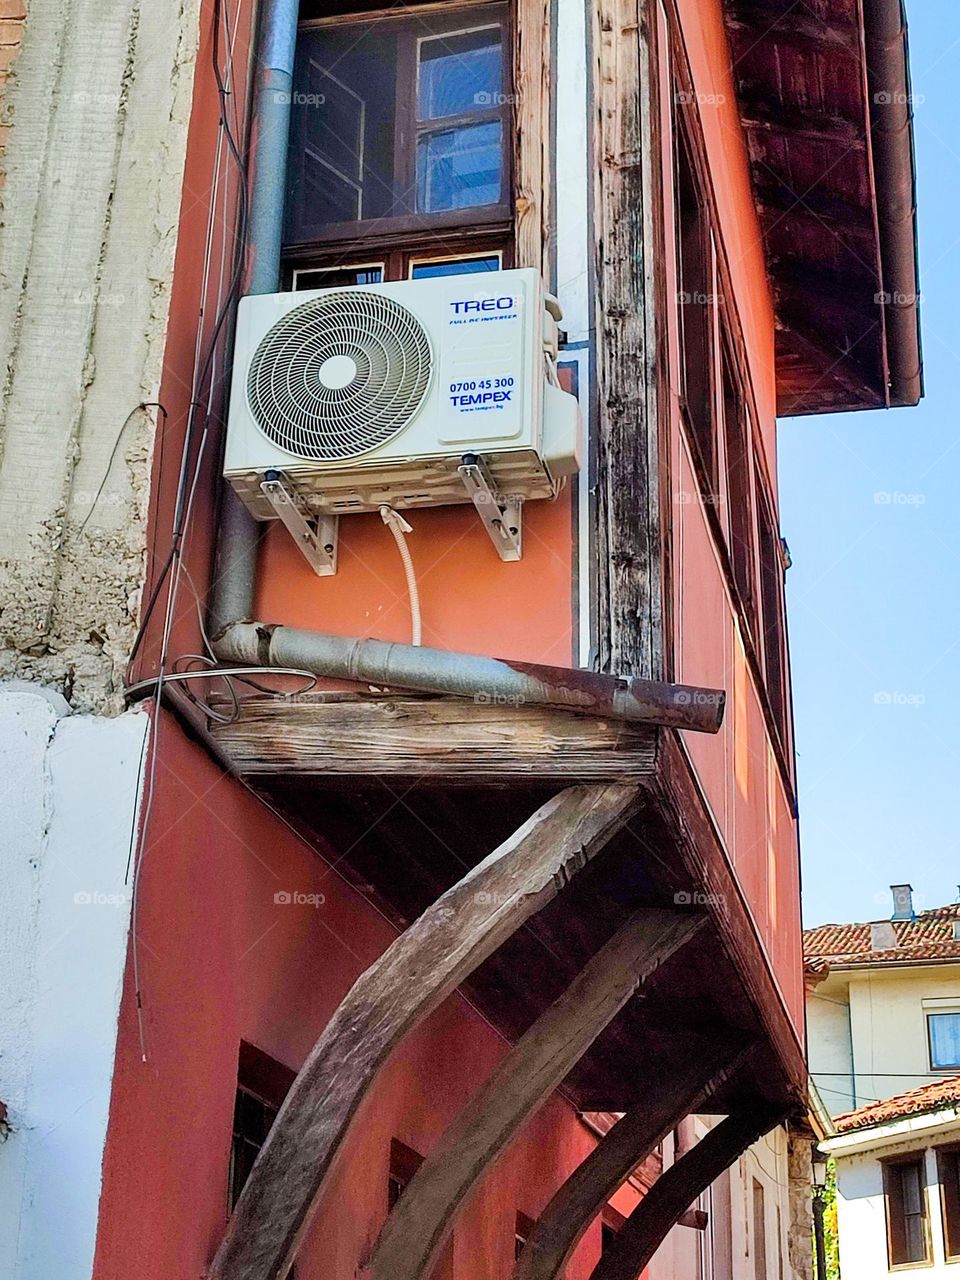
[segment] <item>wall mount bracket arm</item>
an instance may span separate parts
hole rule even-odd
[[[266,472],[260,486],[262,492],[293,539],[298,549],[318,576],[332,576],[337,572],[338,517],[325,515],[306,515],[308,504],[286,477],[279,472],[271,470]]]
[[[465,454],[458,470],[468,494],[501,560],[511,562],[520,561],[522,554],[522,500],[514,496],[506,496],[497,492],[489,472],[482,460],[473,454]]]

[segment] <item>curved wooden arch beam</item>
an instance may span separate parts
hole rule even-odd
[[[211,1280],[276,1280],[288,1270],[318,1194],[334,1166],[355,1115],[390,1053],[507,938],[557,895],[570,878],[586,865],[630,816],[640,797],[634,786],[608,785],[571,787],[547,802],[513,835],[426,910],[355,982],[298,1074],[249,1177],[208,1274]]]
[[[430,1275],[466,1196],[501,1154],[526,1120],[545,1102],[601,1032],[648,977],[697,931],[705,917],[660,910],[641,910],[636,914],[596,953],[555,1003],[529,1028],[443,1134],[388,1217],[364,1274],[367,1280],[425,1280]]]
[[[726,1082],[751,1050],[712,1038],[686,1052],[681,1059],[658,1064],[659,1071],[643,1101],[629,1110],[608,1132],[553,1196],[530,1233],[514,1272],[514,1280],[558,1280],[581,1238],[611,1197],[672,1129],[686,1116],[700,1109],[706,1099]]]
[[[659,1177],[620,1230],[611,1246],[591,1273],[590,1280],[637,1280],[670,1230],[697,1199],[742,1153],[786,1116],[785,1110],[761,1106],[727,1116]]]

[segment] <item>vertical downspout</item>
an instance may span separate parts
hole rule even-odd
[[[279,289],[289,133],[299,0],[261,0],[259,22],[255,88],[249,158],[250,205],[247,238],[247,294],[267,294]],[[252,619],[257,568],[260,527],[229,484],[223,483],[209,621],[211,634],[215,635],[232,622]]]

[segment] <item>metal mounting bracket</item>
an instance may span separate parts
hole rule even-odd
[[[515,562],[521,560],[522,499],[515,496],[506,497],[495,491],[490,474],[483,462],[476,455],[466,454],[463,458],[458,470],[468,494],[493,544],[502,560]]]
[[[310,509],[306,502],[278,471],[267,471],[260,485],[261,490],[292,537],[299,550],[318,576],[330,576],[336,573],[338,535],[338,517],[323,515],[316,516],[303,514]]]

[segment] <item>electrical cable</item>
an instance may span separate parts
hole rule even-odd
[[[405,537],[413,531],[409,523],[391,506],[384,504],[379,509],[382,520],[392,534],[400,555],[407,586],[411,619],[411,645],[416,646],[422,645],[422,624],[419,591],[412,559]]]

